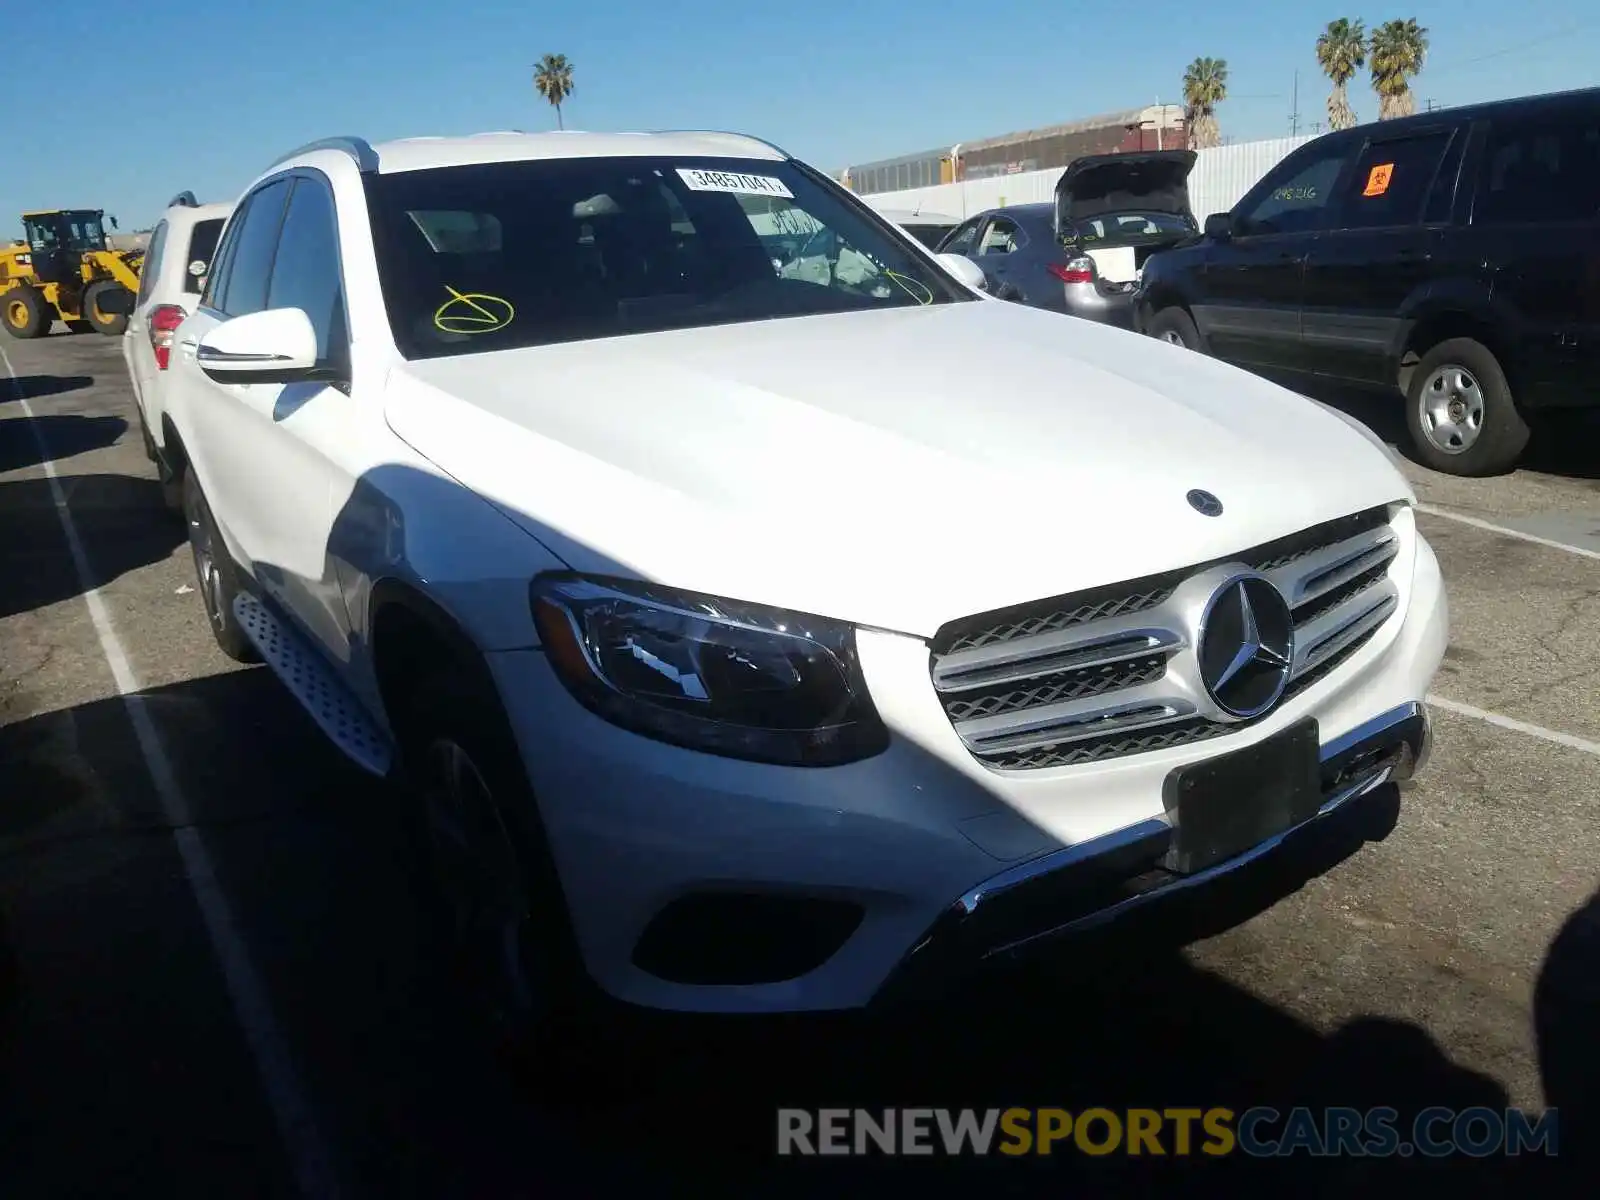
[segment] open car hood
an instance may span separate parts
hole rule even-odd
[[[1114,212],[1142,211],[1171,213],[1192,218],[1186,181],[1197,159],[1195,151],[1175,150],[1083,156],[1071,162],[1055,186],[1055,228],[1057,233],[1072,222]]]

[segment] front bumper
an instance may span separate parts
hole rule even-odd
[[[869,688],[893,736],[889,750],[869,760],[831,769],[786,768],[710,756],[628,733],[587,712],[569,696],[537,649],[488,655],[522,752],[586,966],[601,988],[631,1004],[686,1012],[781,1012],[859,1008],[934,975],[1017,950],[1033,941],[1103,922],[1166,894],[1187,892],[1277,848],[1288,836],[1270,839],[1208,873],[1169,879],[1151,870],[1170,836],[1162,783],[1175,768],[1255,745],[1298,722],[1315,717],[1322,742],[1324,816],[1387,779],[1409,778],[1428,754],[1427,720],[1420,706],[1445,651],[1448,615],[1436,558],[1408,519],[1400,522],[1407,549],[1394,563],[1403,605],[1378,633],[1329,676],[1238,733],[1108,761],[1024,771],[992,771],[962,744],[930,683],[927,644],[919,639],[863,629],[857,643]],[[674,949],[646,953],[670,914],[678,921],[676,951],[717,951],[716,936],[694,932],[707,912],[720,907],[716,930],[743,913],[751,927],[721,946],[723,976],[662,966]],[[816,941],[814,960],[788,974],[753,960],[803,937]],[[1317,817],[1294,831],[1294,839],[1312,839],[1335,824]]]
[[[1135,910],[1233,874],[1310,832],[1335,812],[1386,783],[1406,784],[1425,766],[1431,750],[1431,724],[1424,704],[1411,701],[1393,708],[1321,747],[1322,802],[1315,816],[1214,867],[1188,875],[1175,874],[1160,865],[1174,834],[1169,823],[1158,817],[1046,855],[999,874],[960,896],[936,921],[875,998],[877,1002],[893,1001],[992,960],[1039,949],[1042,942],[1109,923]]]

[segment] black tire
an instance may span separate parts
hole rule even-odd
[[[164,506],[172,514],[182,514],[185,509],[183,474],[171,468],[153,438],[142,408],[136,404],[144,453],[156,468]]]
[[[1503,370],[1489,348],[1470,338],[1453,338],[1428,349],[1412,372],[1407,399],[1407,422],[1418,461],[1429,468],[1451,475],[1477,477],[1504,473],[1515,467],[1530,438],[1529,426],[1517,408]]]
[[[259,655],[243,631],[234,613],[233,602],[241,592],[238,568],[217,529],[207,501],[193,472],[189,470],[182,477],[183,499],[191,549],[195,560],[198,589],[214,636],[220,649],[231,659],[244,663],[259,661]]]
[[[100,309],[100,301],[113,293],[127,295],[127,289],[113,280],[99,280],[89,285],[82,297],[81,315],[97,332],[110,336],[119,336],[127,329],[128,317],[127,313],[109,313]]]
[[[1149,336],[1200,353],[1205,353],[1205,347],[1194,320],[1184,309],[1175,306],[1162,309],[1153,316],[1146,330]]]
[[[142,407],[135,405],[138,416],[143,450],[148,460],[159,466],[160,458],[158,449],[150,432]]]
[[[30,339],[46,336],[57,317],[53,307],[46,302],[42,292],[30,286],[22,285],[0,293],[0,322],[14,338]]]
[[[448,668],[419,677],[394,706],[414,841],[425,879],[426,926],[466,996],[468,1015],[490,1046],[531,1090],[552,1100],[568,1099],[594,1070],[593,1056],[618,1029],[615,1003],[602,996],[584,970],[561,887],[519,751],[487,673],[454,663]],[[446,795],[453,767],[466,782],[453,801]],[[454,813],[461,838],[448,836]]]

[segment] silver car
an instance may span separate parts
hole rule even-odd
[[[1186,181],[1197,157],[1191,150],[1085,156],[1070,164],[1056,185],[1054,201],[1015,205],[985,211],[961,224],[937,245],[938,252],[963,254],[979,266],[996,296],[1089,319],[1132,328],[1135,295],[1144,262],[1153,253],[1199,235],[1190,207]]]

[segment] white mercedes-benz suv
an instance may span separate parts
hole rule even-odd
[[[819,172],[757,139],[721,133],[563,134],[320,142],[287,156],[251,185],[230,221],[198,308],[178,329],[162,455],[181,479],[202,598],[224,651],[265,660],[336,744],[365,769],[404,781],[463,948],[490,1011],[522,1028],[549,1029],[596,993],[657,1009],[741,1012],[857,1008],[923,977],[1109,919],[1325,828],[1335,808],[1419,769],[1430,745],[1424,698],[1447,641],[1439,564],[1414,524],[1412,492],[1379,441],[1340,414],[1212,359],[1132,334],[996,300]],[[773,255],[772,230],[826,231],[834,265]]]

